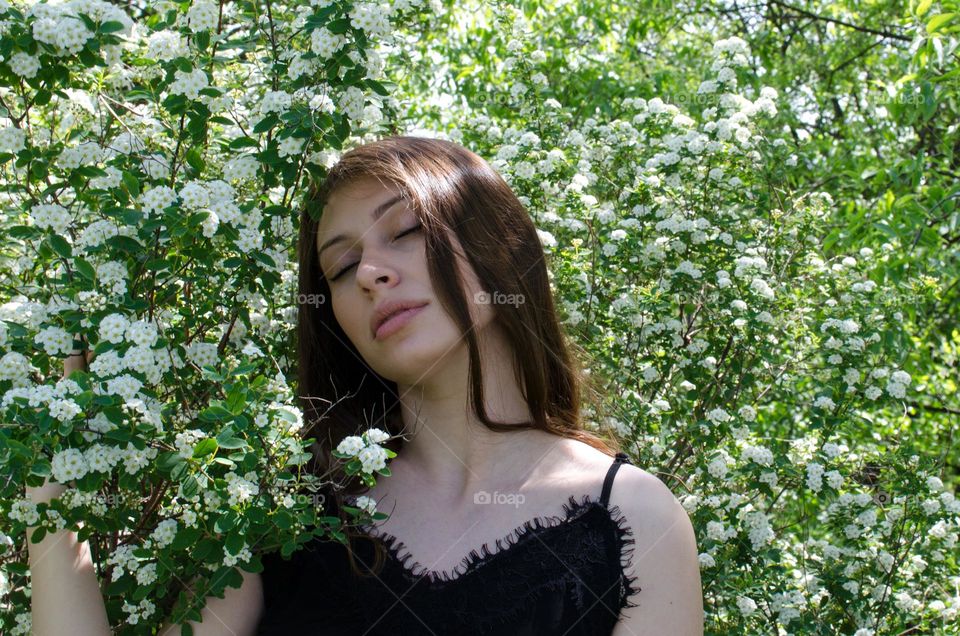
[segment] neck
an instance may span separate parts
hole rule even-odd
[[[501,488],[518,488],[541,458],[534,449],[559,437],[540,430],[520,430],[502,433],[492,431],[482,424],[468,405],[468,375],[469,357],[465,345],[417,385],[399,386],[406,441],[392,464],[403,470],[416,482],[429,489],[432,496],[452,505],[473,499],[476,492]],[[532,418],[513,369],[513,362],[505,339],[493,329],[485,329],[479,339],[484,397],[487,416],[494,421],[510,423],[528,421]]]

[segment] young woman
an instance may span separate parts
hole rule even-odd
[[[529,214],[502,178],[481,158],[455,143],[424,138],[392,137],[348,151],[310,197],[301,219],[299,251],[300,297],[326,300],[299,307],[299,383],[309,435],[318,438],[312,469],[332,467],[331,449],[346,437],[376,426],[396,436],[387,445],[399,454],[388,464],[392,473],[367,492],[356,480],[329,494],[330,511],[363,493],[391,517],[357,533],[348,547],[334,541],[316,542],[286,560],[266,554],[263,575],[244,574],[244,585],[208,602],[202,624],[193,623],[194,634],[392,634],[695,635],[703,633],[702,597],[694,533],[687,515],[666,486],[583,429],[580,419],[581,377],[555,314],[543,252]],[[52,612],[51,593],[33,597]],[[97,626],[102,605],[88,615]]]

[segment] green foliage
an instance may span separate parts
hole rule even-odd
[[[518,193],[539,228],[554,291],[568,333],[580,343],[604,403],[583,414],[590,428],[621,441],[637,463],[667,483],[689,513],[697,532],[708,634],[845,634],[958,633],[957,486],[958,235],[958,8],[955,2],[730,3],[482,2],[395,2],[387,18],[365,3],[163,3],[128,9],[90,0],[66,5],[0,5],[0,190],[4,199],[0,240],[0,388],[5,425],[0,426],[0,632],[30,633],[26,539],[83,523],[80,538],[91,542],[111,622],[120,633],[148,634],[165,619],[197,618],[204,598],[240,583],[240,571],[259,572],[262,551],[290,554],[315,535],[345,540],[342,520],[324,515],[315,494],[324,483],[303,469],[309,455],[295,398],[291,334],[297,310],[294,243],[303,191],[348,148],[373,137],[425,129],[458,141],[489,160]],[[357,456],[384,441],[378,432],[357,433],[334,454],[368,485],[389,472]],[[58,382],[59,364],[83,333],[96,355],[91,369]],[[23,493],[50,477],[70,486],[49,504],[32,505]],[[357,523],[384,516],[360,504],[345,509]],[[182,580],[195,580],[198,595],[180,589]]]

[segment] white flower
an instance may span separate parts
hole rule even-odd
[[[176,519],[165,519],[159,523],[151,535],[151,538],[158,547],[163,547],[169,545],[175,537],[178,527],[178,523]]]
[[[724,422],[730,421],[731,417],[724,409],[720,408],[715,408],[710,411],[706,414],[706,418],[714,424],[718,424]]]
[[[757,605],[751,598],[740,596],[737,599],[737,605],[740,612],[743,616],[748,616],[757,610]]]
[[[199,68],[189,72],[186,72],[180,69],[176,69],[174,81],[169,85],[168,90],[174,94],[181,94],[189,99],[194,100],[199,97],[199,91],[209,86],[209,80],[204,70]]]
[[[311,35],[311,49],[315,54],[321,58],[330,58],[346,44],[346,38],[340,34],[334,34],[324,27],[314,30]]]
[[[376,4],[372,2],[356,2],[353,9],[349,14],[351,23],[355,28],[363,30],[368,36],[381,37],[389,34],[391,29],[389,19],[391,12],[390,4]]]
[[[154,213],[162,212],[164,209],[173,205],[177,202],[177,194],[172,188],[165,186],[158,186],[146,191],[142,194],[140,199],[141,205],[144,211],[148,216]]]
[[[890,377],[891,381],[896,382],[902,384],[906,386],[911,383],[911,378],[909,374],[901,370],[899,370],[892,373]]]
[[[47,355],[53,356],[66,355],[72,351],[72,344],[73,338],[71,334],[62,328],[51,326],[38,333],[34,338],[35,343],[42,346]]]
[[[14,73],[22,77],[31,78],[35,77],[37,72],[40,68],[40,62],[38,57],[30,55],[24,52],[16,52],[11,57],[8,64]]]
[[[339,107],[352,120],[360,120],[363,116],[365,101],[365,95],[363,91],[355,86],[350,86],[342,94],[339,101]]]
[[[265,115],[271,112],[282,113],[290,108],[292,101],[292,95],[282,90],[280,91],[267,91],[262,98],[260,105],[260,112]]]
[[[187,19],[189,27],[193,32],[207,31],[216,29],[218,25],[219,15],[219,9],[216,3],[207,0],[196,0],[187,12]]]
[[[259,493],[259,487],[254,481],[255,477],[255,473],[249,473],[241,477],[232,472],[228,472],[224,477],[228,483],[227,490],[229,494],[228,501],[230,505],[236,505],[245,502]]]
[[[708,464],[707,470],[712,476],[718,479],[722,479],[727,474],[727,468],[726,457],[719,455]]]
[[[147,563],[138,569],[136,576],[137,584],[144,585],[148,585],[157,579],[156,570],[156,563]]]
[[[376,514],[376,502],[373,498],[363,495],[356,498],[355,505],[362,510],[371,515]]]
[[[390,438],[390,434],[380,429],[372,428],[374,429],[369,429],[366,433],[366,437],[370,444],[379,444],[388,440]]]
[[[227,181],[243,181],[253,179],[256,177],[259,164],[255,156],[251,154],[246,154],[229,160],[225,165],[223,171],[223,178]]]
[[[757,447],[748,445],[743,448],[742,453],[742,457],[748,461],[753,461],[763,466],[771,466],[774,458],[772,452],[768,449],[764,447]]]
[[[822,476],[824,471],[823,466],[815,462],[807,463],[806,471],[807,473],[807,486],[815,492],[819,492],[822,487]]]
[[[0,129],[0,152],[7,152],[15,154],[25,149],[26,133],[19,128],[10,126]]]
[[[383,469],[386,465],[385,461],[387,457],[386,452],[382,447],[376,445],[372,445],[364,448],[357,454],[357,458],[361,461],[363,473],[371,473],[377,470]]]
[[[830,397],[826,396],[820,396],[814,401],[813,406],[816,408],[820,408],[828,410],[835,408],[836,404]]]
[[[194,210],[206,207],[210,201],[210,196],[208,191],[203,183],[196,180],[192,180],[186,184],[180,190],[179,195],[183,206],[188,209]]]
[[[61,235],[66,234],[68,228],[71,224],[72,218],[69,213],[63,206],[56,204],[39,204],[32,207],[30,213],[30,217],[36,226],[42,229],[50,229],[55,233]]]
[[[900,399],[904,398],[906,394],[906,385],[896,382],[891,379],[888,383],[886,387],[888,394],[892,397]]]
[[[181,56],[185,56],[188,52],[187,44],[179,33],[169,30],[163,30],[154,32],[149,36],[147,44],[147,50],[145,56],[152,59],[167,61],[174,59]]]
[[[54,480],[58,483],[65,484],[72,480],[81,478],[88,473],[89,469],[81,450],[71,448],[55,454],[51,462],[51,472]]]
[[[130,325],[129,319],[120,314],[115,313],[108,315],[100,321],[99,338],[115,344],[120,344],[124,342],[126,332]]]
[[[338,444],[337,449],[338,452],[353,456],[357,455],[366,445],[360,436],[350,436],[345,438]]]
[[[832,470],[825,473],[825,477],[829,486],[834,489],[839,489],[843,482],[843,478],[840,472],[836,470]]]
[[[547,231],[538,229],[536,231],[542,245],[546,247],[554,247],[558,244],[553,234]]]

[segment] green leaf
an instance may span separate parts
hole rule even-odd
[[[218,448],[217,440],[210,438],[205,438],[197,443],[194,448],[193,457],[196,458],[200,458],[215,452]]]
[[[105,34],[108,33],[113,33],[121,31],[125,28],[122,22],[116,21],[109,21],[102,24],[99,29],[100,32]]]
[[[231,510],[222,515],[216,522],[214,526],[215,531],[220,533],[230,531],[236,526],[239,519],[238,515],[235,511]]]
[[[254,126],[253,131],[256,133],[263,133],[273,128],[279,121],[278,117],[275,113],[271,113],[264,118]]]
[[[187,153],[186,158],[187,163],[199,173],[202,173],[205,167],[205,163],[197,146],[193,146]]]
[[[145,269],[152,271],[160,271],[171,268],[171,263],[165,259],[154,259],[149,261],[144,265]]]
[[[933,17],[927,24],[926,28],[926,32],[930,34],[938,30],[955,16],[955,13],[945,13]]]
[[[182,482],[181,489],[184,497],[189,498],[195,495],[199,492],[199,484],[195,476],[191,475],[187,479]]]
[[[331,4],[320,9],[314,14],[308,17],[306,21],[306,25],[307,29],[312,30],[324,26],[327,22],[328,18],[337,10],[338,6],[335,4]]]
[[[164,471],[168,472],[173,469],[176,465],[184,463],[186,460],[180,456],[177,452],[169,451],[159,455],[156,461],[157,467]]]
[[[119,579],[109,584],[106,589],[106,593],[111,596],[118,596],[127,593],[134,585],[134,579],[130,576],[123,576]]]
[[[276,268],[276,264],[274,260],[268,254],[258,251],[252,251],[251,255],[257,260],[272,268]]]
[[[232,428],[225,428],[217,437],[217,441],[221,447],[230,450],[238,449],[246,447],[247,443],[243,439],[236,437]]]
[[[232,140],[227,147],[234,150],[243,148],[248,147],[255,147],[259,146],[258,141],[250,137],[241,137]]]
[[[38,543],[43,540],[47,533],[46,529],[43,527],[39,527],[31,534],[30,539],[31,543]]]
[[[342,34],[349,30],[350,26],[350,21],[348,17],[343,17],[328,23],[326,27],[331,33],[338,34]]]
[[[195,34],[195,40],[197,47],[200,51],[204,51],[208,48],[210,41],[210,35],[208,31],[205,30]]]
[[[216,421],[226,419],[232,417],[233,414],[227,409],[218,405],[213,405],[203,410],[200,414],[200,418],[207,421]]]
[[[62,236],[56,235],[51,235],[48,239],[49,243],[56,253],[63,257],[68,259],[72,257],[72,249],[70,245]]]
[[[366,85],[379,95],[384,96],[389,96],[388,90],[379,82],[368,77],[365,81]]]
[[[230,554],[235,555],[242,549],[246,542],[243,532],[233,531],[227,534],[225,545],[227,550]]]
[[[127,171],[122,171],[122,182],[131,196],[136,197],[140,195],[140,184],[138,179],[131,173]]]
[[[177,94],[173,95],[169,95],[162,103],[163,107],[165,108],[173,114],[181,114],[186,110],[187,100],[184,95]]]

